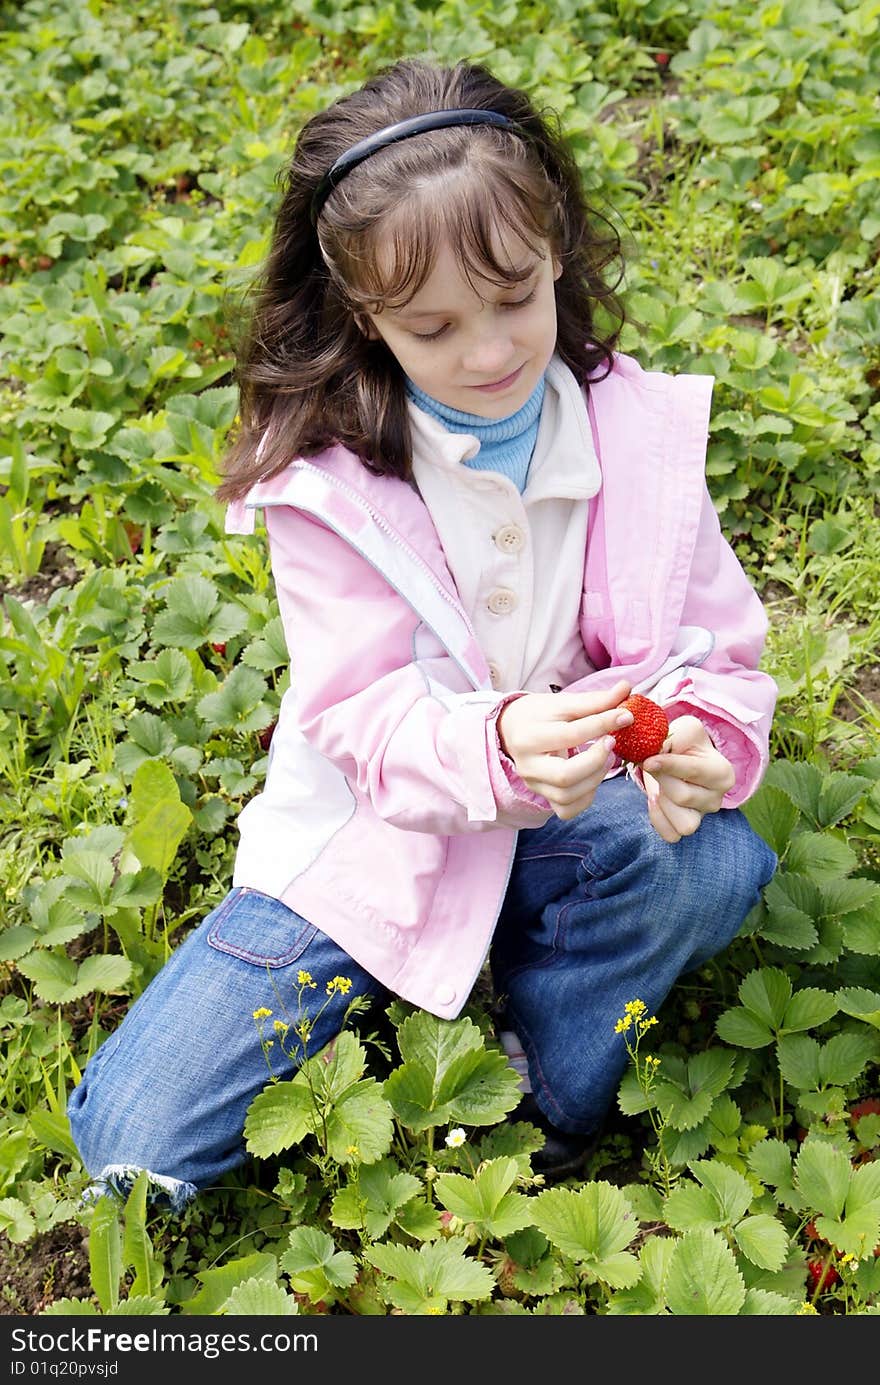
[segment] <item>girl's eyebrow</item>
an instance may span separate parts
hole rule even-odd
[[[441,307],[437,309],[423,308],[408,310],[406,308],[392,313],[401,322],[424,317],[444,316],[448,311],[448,307]],[[540,260],[536,259],[519,268],[515,272],[524,279],[530,277],[539,266]],[[516,284],[509,285],[517,288],[522,280],[518,280]],[[504,286],[500,286],[503,291]]]

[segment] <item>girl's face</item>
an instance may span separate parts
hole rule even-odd
[[[531,268],[526,280],[503,287],[489,280],[479,281],[480,294],[468,283],[449,244],[440,244],[433,269],[407,306],[366,315],[371,339],[382,338],[409,378],[425,392],[447,406],[492,420],[506,417],[522,407],[541,378],[556,347],[557,323],[554,283],[562,269],[546,243],[540,258],[510,231],[498,235],[507,260],[518,269]]]

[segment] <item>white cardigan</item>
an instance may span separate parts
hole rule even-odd
[[[600,489],[601,478],[584,397],[571,370],[555,354],[547,368],[545,395],[525,490],[521,495],[512,480],[496,472],[475,470],[462,463],[478,454],[480,443],[472,434],[448,432],[444,426],[410,401],[408,405],[412,427],[413,479],[437,530],[458,592],[489,663],[494,688],[506,691],[548,692],[551,686],[564,687],[591,672],[578,627],[587,536],[588,502]]]

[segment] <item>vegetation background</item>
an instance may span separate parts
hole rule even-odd
[[[880,469],[880,2],[872,0],[402,0],[148,0],[0,3],[0,710],[3,1106],[0,1122],[0,1311],[10,1313],[866,1314],[880,1312],[880,1099],[880,738],[877,480]],[[707,473],[723,527],[767,604],[771,622],[765,665],[780,684],[771,769],[748,814],[781,856],[780,870],[724,957],[679,985],[653,1027],[634,999],[619,1028],[632,1057],[613,1123],[584,1183],[546,1190],[531,1175],[532,1128],[503,1122],[515,1098],[481,995],[450,1025],[396,1005],[374,1043],[356,1016],[326,1079],[307,1063],[299,1083],[268,1084],[248,1120],[254,1165],[174,1220],[138,1185],[126,1204],[82,1202],[86,1181],[63,1112],[83,1066],[187,932],[227,890],[236,841],[235,814],[260,785],[288,664],[263,541],[227,537],[212,491],[236,415],[232,346],[248,284],[265,251],[280,173],[301,122],[384,63],[411,54],[480,60],[560,116],[587,184],[628,244],[626,349],[650,369],[707,371],[716,377]]]

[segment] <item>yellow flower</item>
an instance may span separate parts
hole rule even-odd
[[[347,995],[352,986],[352,981],[348,978],[340,976],[336,976],[326,984],[326,992],[328,996],[337,992],[343,995]]]
[[[810,1315],[812,1314],[817,1315],[818,1311],[814,1305],[806,1301],[801,1304],[802,1305],[798,1308],[797,1315]]]
[[[445,1144],[451,1148],[457,1148],[463,1145],[466,1141],[466,1134],[464,1130],[460,1128],[455,1128],[448,1133],[445,1139]]]
[[[625,1017],[618,1020],[615,1026],[615,1033],[625,1033],[630,1028],[632,1021],[632,1015],[626,1015]]]
[[[276,1019],[273,1023],[273,1029],[278,1033],[284,1035],[290,1026],[282,1020]]]
[[[253,1011],[253,1019],[257,1021],[271,1017],[273,1012],[269,1009],[264,1007],[261,1007]]]
[[[636,1019],[641,1017],[647,1008],[644,1002],[639,999],[636,999],[625,1004],[624,1009],[626,1014],[632,1015]]]
[[[297,976],[297,984],[300,986],[309,986],[314,988],[316,984],[313,980],[311,974],[307,971],[300,969]]]

